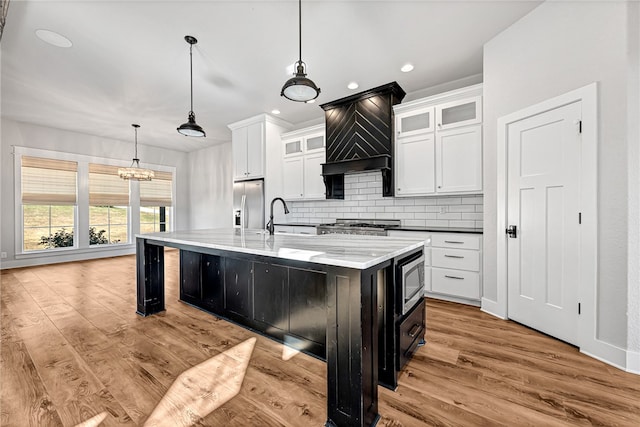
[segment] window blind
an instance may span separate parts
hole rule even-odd
[[[129,183],[118,176],[118,167],[116,166],[89,163],[89,204],[92,206],[129,206]]]
[[[76,205],[77,171],[77,162],[26,156],[21,156],[22,204],[29,204],[52,205]]]
[[[152,181],[140,181],[140,206],[147,207],[159,206],[162,207],[168,207],[172,206],[172,174],[169,172],[154,171],[155,175]]]

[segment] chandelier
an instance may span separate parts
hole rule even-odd
[[[139,159],[137,153],[137,131],[140,125],[136,124],[132,124],[132,127],[134,127],[135,133],[135,146],[134,157],[131,166],[127,168],[119,168],[118,173],[119,177],[125,180],[146,181],[151,181],[154,177],[154,171],[149,169],[141,168],[139,163]]]

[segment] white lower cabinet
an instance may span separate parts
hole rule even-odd
[[[390,230],[387,235],[397,237],[416,238],[425,239],[425,296],[478,306],[480,302],[482,285],[482,235],[473,233],[454,233]]]

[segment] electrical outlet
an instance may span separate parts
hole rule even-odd
[[[440,206],[439,209],[439,213],[447,213],[448,211],[448,207],[446,206]]]
[[[7,252],[1,252],[0,254],[0,258],[4,259],[7,258]]]

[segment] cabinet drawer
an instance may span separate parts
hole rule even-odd
[[[433,292],[457,296],[472,299],[480,299],[479,274],[474,272],[436,268],[432,268],[432,282],[431,284]]]
[[[449,248],[468,249],[472,249],[479,250],[481,245],[480,244],[481,237],[477,235],[460,233],[450,234],[433,233],[432,236],[432,241],[431,245],[433,246]]]
[[[480,267],[480,255],[478,251],[460,249],[438,248],[432,248],[432,265],[435,267],[440,267],[454,269],[458,269],[478,272]]]
[[[424,339],[425,331],[425,301],[422,297],[419,303],[414,307],[400,323],[399,328],[399,369],[400,369],[410,360],[418,345]]]

